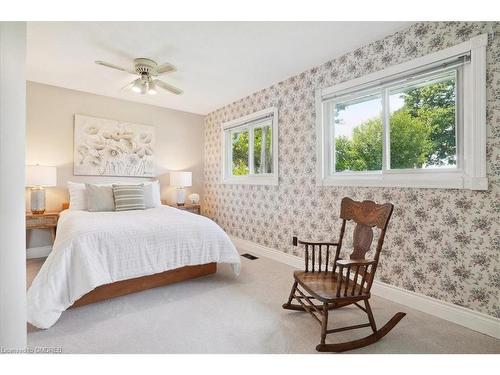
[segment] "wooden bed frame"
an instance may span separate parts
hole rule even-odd
[[[217,269],[217,263],[210,263],[201,265],[187,266],[151,275],[130,279],[119,281],[112,283],[99,286],[76,301],[71,307],[72,308],[81,306],[112,298],[174,283],[204,276],[216,273]]]
[[[73,303],[70,308],[78,307],[108,299],[154,288],[167,285],[178,282],[205,276],[216,273],[217,269],[217,263],[210,263],[201,265],[187,266],[146,276],[123,280],[108,284],[102,285],[89,292]],[[62,210],[69,209],[69,203],[62,203]]]

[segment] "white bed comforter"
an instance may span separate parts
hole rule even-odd
[[[56,239],[52,251],[43,265],[28,291],[28,321],[35,326],[41,328],[49,328],[58,320],[62,312],[82,296],[98,286],[118,281],[166,271],[188,265],[195,265],[213,262],[233,264],[234,273],[239,274],[240,261],[238,253],[228,236],[217,224],[205,217],[165,206],[141,211],[109,212],[63,211],[59,219]]]

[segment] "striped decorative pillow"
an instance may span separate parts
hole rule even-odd
[[[145,210],[144,185],[142,184],[138,185],[112,185],[116,211],[137,210]]]

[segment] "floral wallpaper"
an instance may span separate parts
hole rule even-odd
[[[396,207],[387,233],[377,277],[381,281],[500,318],[499,289],[500,285],[500,23],[472,22],[424,22],[348,53],[226,106],[208,115],[205,121],[204,214],[216,220],[229,234],[289,253],[303,257],[302,248],[292,246],[292,235],[311,240],[332,240],[337,238],[340,227],[339,214],[341,197],[348,196],[357,200],[369,199],[378,202],[391,201]],[[463,42],[474,36],[489,32],[487,57],[487,150],[489,191],[398,188],[320,187],[315,186],[315,115],[314,90],[343,82]],[[222,123],[263,109],[271,106],[279,106],[279,186],[221,185],[221,153],[220,128]]]

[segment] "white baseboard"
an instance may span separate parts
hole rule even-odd
[[[373,294],[420,311],[436,316],[443,319],[496,338],[500,338],[500,319],[466,308],[394,286],[378,281],[374,281],[372,288]],[[269,258],[296,268],[304,268],[304,261],[302,258],[292,255],[246,240],[230,236],[236,247],[242,252],[250,252],[257,255]]]
[[[500,339],[500,319],[454,304],[436,299],[422,294],[410,291],[375,280],[372,289],[373,294],[415,309],[438,317],[493,337]]]
[[[26,251],[27,255],[27,259],[29,259],[47,257],[51,251],[52,250],[52,246],[43,246],[41,247],[36,247],[28,248]]]

